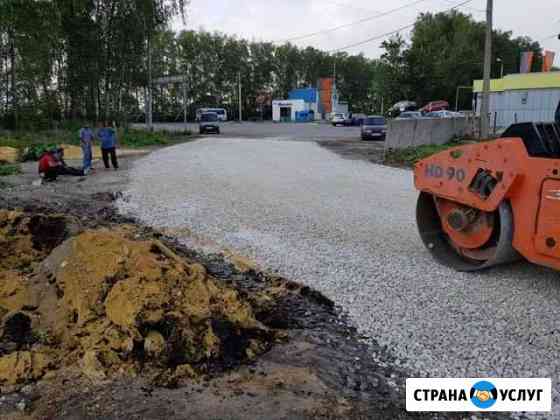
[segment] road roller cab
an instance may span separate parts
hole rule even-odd
[[[524,123],[511,126],[500,139],[452,148],[423,160],[416,165],[414,175],[416,188],[421,191],[417,206],[417,222],[423,242],[438,261],[461,271],[473,271],[512,261],[522,256],[535,263],[560,270],[560,127],[554,123]]]

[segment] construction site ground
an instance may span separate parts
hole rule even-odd
[[[156,238],[180,256],[202,264],[213,278],[236,289],[242,295],[263,287],[272,281],[294,291],[287,295],[280,295],[267,312],[258,315],[265,325],[285,332],[285,338],[274,343],[267,351],[248,362],[215,364],[206,374],[176,386],[160,385],[144,375],[95,378],[83,374],[79,367],[66,367],[40,379],[3,387],[0,399],[0,418],[77,418],[209,419],[380,418],[430,418],[406,413],[402,391],[404,372],[392,366],[390,354],[370,340],[366,342],[334,303],[319,293],[286,280],[244,267],[241,271],[223,254],[205,254],[179,244],[174,238],[119,215],[113,204],[129,181],[130,168],[139,157],[122,158],[119,171],[102,169],[97,161],[95,174],[89,177],[63,177],[56,182],[38,186],[31,185],[37,179],[35,163],[23,164],[23,175],[5,178],[0,197],[0,209],[20,209],[26,215],[63,215],[76,221],[79,230],[115,229],[123,225],[131,225],[138,229],[141,239]],[[386,357],[386,363],[379,363],[371,357],[372,352]]]
[[[378,164],[365,156],[382,146],[382,142],[362,142],[363,151],[347,158],[348,145],[359,141],[359,129],[279,124],[279,133],[289,130],[296,132],[293,137],[229,135],[225,128],[223,136],[210,136],[198,141],[159,151],[143,159],[141,164],[135,166],[125,196],[118,202],[121,209],[151,225],[196,232],[223,246],[234,250],[285,276],[318,290],[344,309],[361,333],[386,348],[394,358],[390,365],[405,369],[412,377],[558,377],[560,366],[551,355],[559,351],[557,327],[560,290],[557,272],[522,261],[475,273],[460,273],[438,264],[426,249],[416,227],[415,212],[418,193],[415,189],[412,171]],[[316,143],[330,140],[340,152],[334,153]],[[554,396],[552,418],[560,416],[559,397]],[[311,133],[324,129],[326,138],[318,139]],[[341,139],[331,139],[332,130],[340,130]],[[247,128],[254,134],[257,123]],[[265,125],[267,131],[275,124]]]

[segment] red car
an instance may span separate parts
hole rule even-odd
[[[449,104],[447,101],[441,100],[437,100],[439,101],[434,101],[430,102],[420,109],[419,111],[423,113],[435,112],[436,111],[448,110],[449,108]]]

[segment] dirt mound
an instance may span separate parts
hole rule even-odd
[[[0,162],[13,163],[17,162],[18,156],[18,151],[16,148],[10,147],[0,147]]]
[[[202,265],[183,260],[158,240],[137,240],[133,227],[114,230],[86,231],[64,242],[37,266],[47,251],[33,244],[39,234],[29,227],[31,218],[18,213],[0,212],[0,239],[10,246],[0,266],[0,314],[3,318],[0,345],[0,384],[15,384],[37,379],[49,371],[69,366],[79,366],[84,374],[94,380],[102,380],[115,375],[147,374],[159,385],[174,385],[182,380],[206,372],[217,364],[229,365],[253,358],[269,348],[274,335],[255,318],[248,300],[242,299],[236,290],[213,279]],[[22,270],[21,257],[27,270]]]
[[[60,215],[47,216],[43,215],[27,215],[21,212],[4,210],[0,209],[0,271],[7,270],[32,271],[36,266],[52,249],[58,245],[70,234],[77,231],[77,225],[70,219]]]
[[[83,156],[82,148],[79,146],[67,144],[62,144],[60,145],[64,150],[64,156],[66,160],[81,160]],[[120,148],[119,151],[119,156],[123,157],[126,156],[133,156],[146,154],[150,151],[146,149],[136,149]],[[94,160],[95,159],[102,159],[101,149],[95,146],[92,150]]]

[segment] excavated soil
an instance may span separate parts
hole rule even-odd
[[[390,353],[370,339],[360,336],[334,304],[312,289],[255,268],[251,263],[227,252],[208,255],[180,245],[170,233],[157,232],[120,217],[111,205],[125,181],[129,161],[122,159],[123,172],[101,171],[90,180],[67,178],[48,188],[32,188],[34,168],[24,166],[24,176],[9,179],[10,187],[0,195],[0,211],[0,416],[7,419],[164,419],[355,419],[462,418],[458,416],[406,413],[404,406],[404,389],[400,378],[411,376],[393,367]]]
[[[345,328],[331,301],[306,287],[256,270],[237,256],[228,262],[220,255],[202,255],[152,231],[129,224],[105,224],[92,228],[67,215],[0,210],[0,317],[0,414],[4,418],[100,418],[364,418],[372,409],[369,397],[383,404],[381,411],[391,418],[402,416],[395,392],[389,387],[390,370],[374,366],[365,356],[368,347],[351,338],[355,331]]]
[[[69,367],[78,367],[85,376],[93,380],[103,380],[115,375],[134,376],[146,374],[158,385],[175,386],[183,379],[189,379],[208,372],[214,362],[242,363],[252,359],[269,349],[279,334],[256,319],[253,308],[260,310],[259,300],[267,302],[271,299],[265,292],[254,297],[252,307],[247,296],[243,300],[235,289],[212,278],[201,264],[183,259],[157,239],[141,240],[135,228],[131,226],[108,229],[86,230],[64,241],[71,221],[62,216],[28,215],[19,212],[1,211],[0,216],[0,238],[3,253],[0,268],[0,313],[2,317],[2,338],[0,342],[0,385],[18,385],[39,379],[51,371]]]

